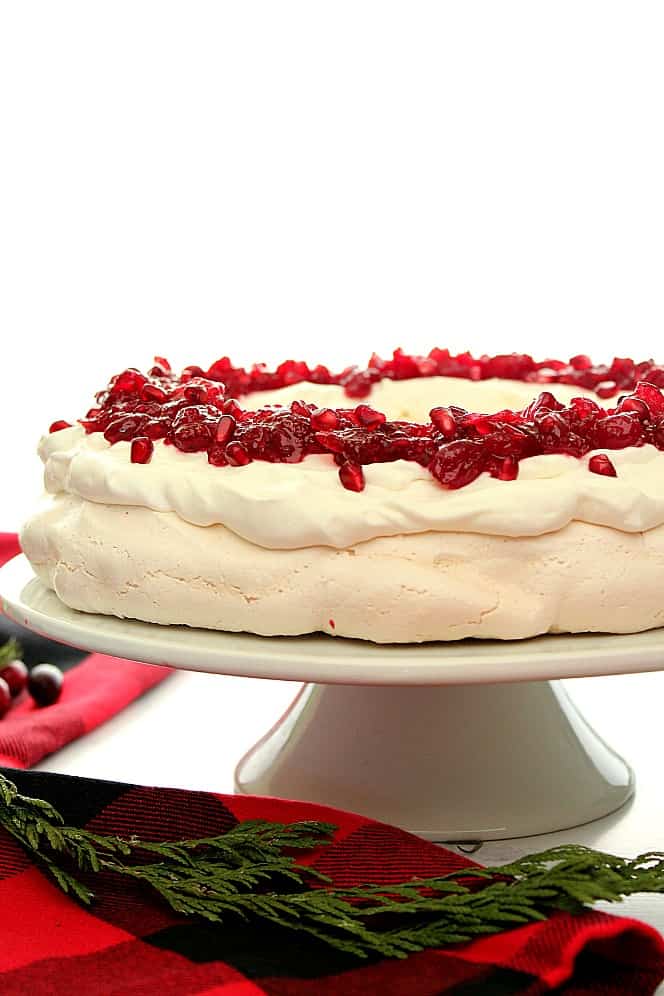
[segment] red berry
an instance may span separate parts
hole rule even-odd
[[[43,663],[33,668],[29,674],[28,681],[28,691],[38,706],[46,706],[54,703],[60,696],[63,684],[63,675],[59,668],[51,664]]]
[[[228,462],[232,466],[244,466],[250,463],[252,460],[246,449],[240,442],[234,441],[229,444],[225,450],[225,456]]]
[[[317,409],[311,413],[311,424],[314,429],[318,431],[331,430],[338,428],[339,424],[339,416],[334,410],[327,408]]]
[[[160,403],[165,402],[168,397],[167,393],[162,388],[150,383],[146,383],[141,390],[141,398],[147,401],[154,401]]]
[[[355,414],[358,424],[371,430],[376,428],[386,422],[386,417],[384,413],[379,412],[367,405],[361,405],[356,408]]]
[[[57,420],[52,423],[49,428],[49,433],[53,433],[69,427],[71,427],[71,423],[63,420]]]
[[[143,464],[150,462],[154,449],[154,445],[151,439],[147,436],[139,436],[132,440],[130,454],[132,463]]]
[[[215,433],[215,439],[218,444],[227,444],[235,433],[236,425],[236,419],[231,415],[222,415],[218,421]]]
[[[447,439],[452,439],[456,433],[457,426],[454,418],[446,407],[435,407],[430,412],[430,418],[432,423],[441,434]]]
[[[8,683],[4,678],[0,677],[0,718],[4,716],[10,707],[12,698],[11,692]]]
[[[17,659],[10,662],[1,669],[0,676],[9,687],[12,697],[16,697],[26,687],[28,678],[28,670],[23,661]]]
[[[340,466],[339,471],[339,477],[344,488],[356,492],[360,492],[364,490],[365,486],[365,480],[362,468],[360,465],[347,461]]]
[[[444,445],[440,448],[431,461],[430,470],[434,477],[445,487],[452,489],[458,489],[474,481],[484,471],[486,460],[486,453],[484,445],[480,441],[468,440],[459,440]]]
[[[597,396],[603,399],[611,397],[616,393],[618,386],[615,382],[610,380],[600,382],[595,388],[595,392]]]
[[[611,460],[604,454],[595,454],[589,459],[588,468],[591,472],[599,475],[611,477],[617,477],[617,472]]]

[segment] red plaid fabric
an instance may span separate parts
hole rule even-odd
[[[443,996],[536,996],[553,991],[569,996],[650,996],[664,977],[664,940],[651,928],[632,920],[591,912],[575,917],[559,914],[545,921],[461,946],[419,953],[403,961],[372,959],[365,962],[341,954],[312,939],[267,925],[247,925],[231,919],[221,926],[204,924],[172,914],[159,898],[138,885],[106,873],[88,882],[97,895],[93,906],[87,909],[63,894],[4,831],[0,830],[0,992],[3,996],[69,994],[80,996],[195,996]],[[255,818],[286,822],[307,819],[330,821],[338,827],[333,843],[306,859],[340,885],[389,882],[444,873],[473,864],[468,859],[399,830],[347,813],[299,802],[142,787],[65,776],[13,770],[7,772],[25,794],[49,799],[64,815],[66,822],[100,832],[165,840],[222,833],[241,820]],[[15,768],[29,767],[40,757],[99,724],[165,675],[164,670],[92,655],[75,665],[67,675],[68,694],[56,705],[43,710],[19,706],[0,725],[0,763]],[[11,556],[17,549],[14,537],[0,537],[0,550]]]
[[[201,924],[176,915],[144,888],[108,873],[87,882],[97,891],[94,906],[86,909],[62,894],[3,831],[0,835],[0,919],[3,943],[0,947],[0,992],[5,996],[66,993],[81,996],[219,994],[226,996],[367,996],[492,996],[538,996],[553,990],[571,996],[647,996],[664,976],[664,942],[655,931],[634,921],[596,913],[579,916],[557,915],[546,921],[462,946],[421,952],[403,961],[372,959],[365,962],[337,952],[312,939],[267,924],[249,925],[230,919],[222,926]],[[220,834],[242,820],[254,818],[288,822],[302,819],[327,820],[339,827],[333,845],[319,849],[309,861],[338,884],[387,883],[415,876],[442,874],[472,864],[467,859],[396,829],[354,815],[307,803],[141,787],[40,773],[12,772],[23,792],[51,800],[70,822],[104,833],[137,833],[145,838],[162,839]]]

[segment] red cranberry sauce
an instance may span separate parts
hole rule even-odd
[[[280,384],[265,381],[276,376],[256,367],[240,385],[237,370],[221,360],[206,372],[190,366],[177,378],[161,357],[146,375],[132,368],[114,377],[81,422],[87,433],[102,432],[109,442],[130,441],[133,462],[149,462],[155,439],[184,452],[205,452],[212,466],[243,466],[254,460],[294,463],[311,454],[328,454],[334,457],[341,483],[350,491],[364,490],[363,465],[404,459],[424,466],[443,487],[454,489],[468,485],[484,471],[505,482],[517,478],[520,460],[540,454],[565,454],[580,458],[594,449],[619,449],[651,443],[664,451],[664,370],[658,383],[638,382],[632,394],[622,396],[613,408],[604,408],[588,398],[574,398],[567,408],[545,390],[521,412],[506,410],[493,414],[472,413],[456,406],[434,408],[426,425],[390,420],[364,403],[354,408],[324,409],[297,400],[289,406],[269,405],[255,412],[243,409],[219,378],[226,370],[235,395],[250,389],[280,386],[288,378],[312,380],[312,372],[301,364],[285,364],[278,368]],[[435,350],[455,369],[478,370],[478,379],[491,370],[490,376],[514,377],[520,373],[544,370],[524,357],[495,357],[471,368],[463,359]],[[609,368],[586,366],[584,357],[576,357],[567,368],[591,379],[600,375],[614,385],[634,377],[638,367],[628,361],[617,361]],[[420,362],[397,353],[390,367],[390,376],[414,376],[406,364]],[[596,457],[589,468],[598,475],[613,476],[616,472],[608,457]],[[320,379],[325,368],[314,368]],[[64,424],[53,423],[53,432]],[[581,379],[584,387],[594,386]]]

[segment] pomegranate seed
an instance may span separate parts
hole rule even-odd
[[[651,416],[650,410],[644,401],[633,396],[628,396],[620,400],[617,411],[622,412],[633,412],[641,421],[649,420]]]
[[[616,393],[618,386],[615,381],[609,380],[599,383],[594,389],[597,396],[603,399],[611,397]]]
[[[588,468],[591,472],[602,476],[617,477],[617,472],[611,460],[604,454],[596,454],[589,458]]]
[[[252,459],[244,446],[239,442],[236,441],[229,443],[225,450],[225,456],[228,462],[232,466],[244,466],[252,462]]]
[[[53,665],[45,663],[38,665],[31,670],[28,679],[28,691],[38,706],[46,706],[54,703],[59,698],[63,683],[63,675],[59,668]]]
[[[346,461],[339,467],[339,477],[342,484],[345,489],[355,492],[360,492],[364,490],[365,486],[365,480],[363,471],[361,466],[350,461]]]
[[[507,456],[502,461],[498,469],[496,476],[503,481],[512,481],[517,478],[519,470],[519,464],[517,459],[513,456]]]
[[[601,411],[600,407],[592,400],[584,397],[576,397],[571,400],[571,405],[575,410],[579,417],[583,419],[588,419],[600,413]]]
[[[570,359],[570,365],[576,370],[586,370],[592,367],[592,361],[590,357],[584,354],[580,354]]]
[[[150,462],[153,454],[154,446],[153,441],[147,436],[140,436],[133,439],[131,445],[131,463],[145,464]]]
[[[209,448],[207,456],[209,464],[219,467],[228,465],[228,461],[225,454],[225,446],[218,444],[214,444]]]
[[[188,381],[195,377],[204,377],[204,372],[200,366],[194,365],[190,365],[183,369],[180,379],[184,382]]]
[[[355,399],[365,398],[370,394],[373,381],[371,377],[368,373],[360,372],[349,378],[344,384],[345,391],[348,396]]]
[[[133,369],[128,369],[117,376],[112,384],[111,390],[113,394],[124,393],[136,393],[140,391],[147,381],[147,378],[137,370]]]
[[[165,357],[155,356],[153,359],[154,364],[162,369],[164,372],[169,373],[171,372],[171,366],[169,362]]]
[[[339,417],[335,411],[328,408],[314,410],[311,414],[311,425],[316,430],[335,430],[339,425]]]
[[[457,429],[456,421],[447,408],[443,407],[434,407],[429,414],[432,423],[441,434],[447,439],[451,439],[455,436]]]
[[[53,433],[61,430],[67,428],[71,427],[72,424],[63,420],[59,420],[52,423],[49,428],[49,433]]]
[[[166,391],[156,385],[147,382],[141,389],[141,397],[147,401],[154,401],[159,403],[167,401],[168,396]]]
[[[664,396],[661,390],[649,383],[645,382],[640,382],[636,387],[635,393],[637,398],[645,402],[652,416],[656,418],[664,416]]]
[[[293,401],[290,406],[293,413],[301,416],[306,418],[310,418],[311,410],[307,407],[305,403],[298,401]]]
[[[184,389],[184,396],[186,400],[194,404],[202,404],[207,401],[208,397],[207,389],[201,385],[192,385],[188,384]]]
[[[0,672],[0,677],[6,682],[12,697],[18,696],[25,688],[27,684],[28,674],[28,670],[25,664],[22,660],[17,659],[11,661],[4,666]]]
[[[10,708],[12,696],[8,684],[3,677],[0,677],[0,718],[4,716]]]
[[[236,419],[242,414],[242,410],[236,399],[232,398],[228,398],[222,405],[222,411],[226,414],[232,415]]]
[[[234,434],[237,424],[235,418],[231,415],[222,415],[219,420],[215,432],[215,438],[217,443],[222,444],[227,444]]]
[[[356,418],[359,424],[371,430],[376,428],[386,422],[386,418],[385,414],[377,411],[366,405],[361,405],[356,408],[355,412]]]

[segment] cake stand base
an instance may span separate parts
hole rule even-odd
[[[243,758],[236,769],[236,791],[318,802],[359,812],[435,841],[477,841],[533,835],[570,828],[608,815],[626,802],[634,792],[634,777],[628,765],[602,741],[580,714],[558,682],[411,687],[306,684],[284,716]]]

